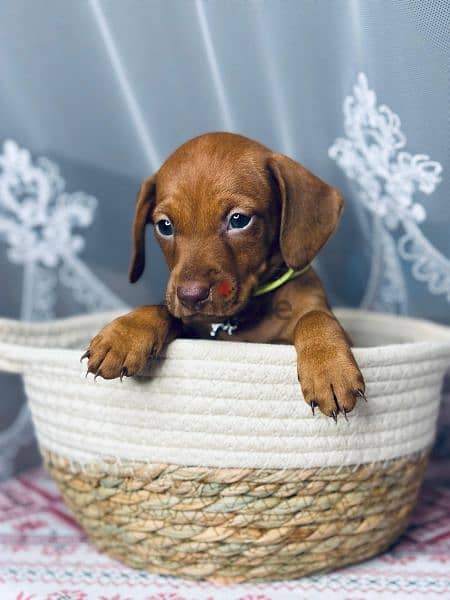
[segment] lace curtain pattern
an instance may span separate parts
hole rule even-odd
[[[150,251],[153,259],[144,281],[132,288],[126,281],[130,226],[138,182],[153,172],[178,144],[205,131],[228,130],[245,134],[295,158],[342,191],[348,201],[339,230],[316,263],[333,303],[419,316],[450,324],[450,227],[449,144],[450,68],[448,34],[450,6],[437,0],[394,0],[389,3],[306,1],[171,2],[127,0],[29,3],[25,0],[5,0],[0,9],[0,315],[31,321],[159,301],[165,287],[166,267],[152,240]],[[0,407],[0,479],[36,461],[31,425],[18,378],[0,375],[4,397]]]
[[[357,199],[373,216],[372,247],[372,258],[369,277],[361,304],[365,308],[389,312],[407,313],[408,292],[400,262],[400,258],[412,263],[411,273],[415,279],[426,284],[430,293],[437,295],[443,294],[450,303],[450,261],[443,256],[422,233],[418,226],[426,220],[426,210],[423,204],[414,201],[414,195],[418,192],[430,195],[441,181],[442,165],[425,154],[412,155],[402,149],[406,146],[406,137],[401,130],[401,119],[386,105],[377,105],[376,93],[369,88],[366,75],[360,72],[352,94],[344,99],[344,127],[347,138],[338,138],[329,149],[329,156],[337,162],[348,178],[357,182]],[[400,227],[402,231],[396,243],[393,235]]]

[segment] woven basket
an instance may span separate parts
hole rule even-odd
[[[99,549],[129,565],[157,573],[220,582],[262,581],[292,578],[328,570],[368,558],[388,547],[404,530],[417,497],[435,431],[443,375],[450,364],[450,329],[421,321],[349,310],[336,312],[358,346],[354,352],[366,378],[368,403],[360,402],[346,421],[342,418],[336,423],[320,414],[313,415],[302,399],[296,375],[294,348],[285,346],[193,340],[175,340],[147,377],[116,381],[86,379],[78,358],[92,334],[115,315],[107,314],[36,324],[0,321],[0,369],[22,373],[43,458],[73,514]]]

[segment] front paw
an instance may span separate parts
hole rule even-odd
[[[150,359],[158,353],[162,346],[162,341],[156,330],[150,327],[143,327],[139,320],[128,315],[116,319],[101,330],[98,335],[94,337],[82,358],[88,358],[88,366],[87,373],[92,373],[105,379],[123,378],[125,376],[137,375],[145,371]]]
[[[354,407],[359,397],[365,399],[365,385],[363,377],[349,347],[330,347],[325,345],[303,349],[298,359],[298,376],[305,401],[309,404],[314,414],[315,408],[319,408],[322,413],[333,418],[337,422],[338,413],[342,413],[347,420],[347,415]]]

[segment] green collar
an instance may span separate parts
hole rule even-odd
[[[253,295],[258,296],[268,293],[278,288],[287,282],[305,273],[309,269],[311,265],[309,264],[302,269],[295,272],[291,267],[281,276],[277,279],[271,282],[258,286]]]

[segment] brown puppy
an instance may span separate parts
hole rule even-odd
[[[143,183],[138,196],[133,229],[133,251],[130,269],[130,282],[138,281],[145,267],[145,230],[148,223],[152,223],[170,270],[165,305],[141,307],[107,325],[92,341],[86,355],[89,359],[88,370],[107,379],[138,374],[144,370],[149,359],[159,354],[166,344],[178,336],[209,338],[216,333],[218,338],[253,342],[294,343],[298,358],[298,374],[305,400],[313,410],[317,405],[323,413],[336,419],[339,412],[345,414],[352,410],[358,396],[364,397],[364,381],[352,354],[347,336],[329,308],[324,291],[316,274],[308,266],[335,229],[343,206],[343,199],[339,192],[319,179],[298,163],[247,138],[229,133],[210,133],[190,140],[175,151],[155,174]],[[302,272],[269,292],[259,294],[261,285],[278,281],[290,268]]]

